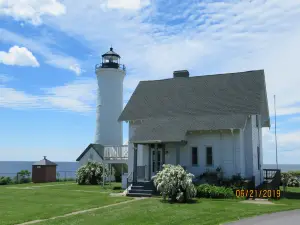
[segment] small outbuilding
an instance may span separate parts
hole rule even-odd
[[[57,164],[46,159],[46,156],[44,156],[44,159],[40,160],[42,161],[37,162],[32,165],[32,182],[35,183],[54,182],[56,181],[56,170]]]

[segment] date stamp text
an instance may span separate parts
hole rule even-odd
[[[241,197],[258,198],[274,198],[279,199],[281,196],[281,191],[279,190],[263,190],[247,189],[249,190],[237,189],[235,193],[236,197],[240,198]]]

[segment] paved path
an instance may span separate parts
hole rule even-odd
[[[280,212],[277,213],[267,214],[260,216],[255,217],[241,220],[236,222],[224,224],[225,225],[282,225],[280,224],[288,225],[292,224],[290,225],[300,224],[300,210],[294,210],[290,211]]]

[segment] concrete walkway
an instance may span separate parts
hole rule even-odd
[[[234,222],[225,224],[223,225],[278,225],[276,224],[281,225],[281,224],[288,225],[292,224],[290,225],[300,224],[300,210],[294,210],[290,211],[287,211],[269,214],[253,217],[254,218],[243,219],[239,221]]]

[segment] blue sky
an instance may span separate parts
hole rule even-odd
[[[265,69],[270,112],[272,123],[271,129],[263,129],[264,163],[275,163],[273,94],[277,97],[279,163],[300,163],[300,76],[299,72],[300,44],[300,0],[290,0],[215,1],[209,0],[198,1],[152,0],[89,0],[81,1],[67,0],[16,0],[6,1],[0,0],[0,160],[39,160],[43,155],[47,155],[49,159],[59,161],[74,161],[87,145],[93,141],[95,128],[96,83],[94,71],[95,64],[100,62],[101,56],[112,45],[121,56],[122,63],[126,64],[128,72],[124,82],[124,105],[140,80],[171,78],[173,70],[188,69],[192,76],[260,69]],[[127,139],[127,126],[124,125],[124,139]]]

